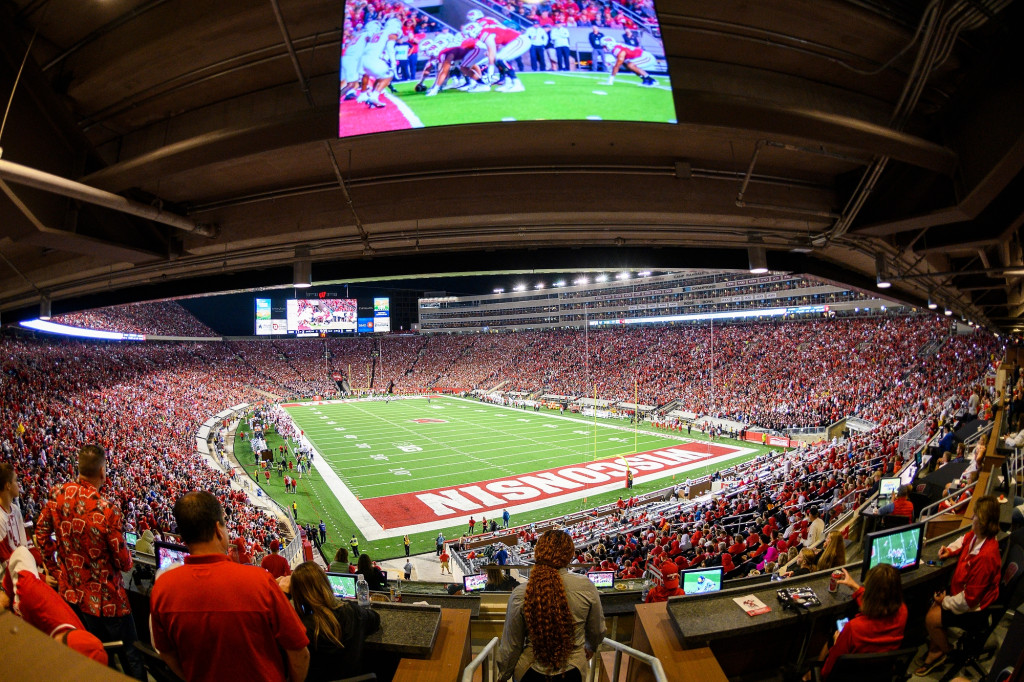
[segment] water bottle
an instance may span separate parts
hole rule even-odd
[[[369,607],[370,601],[368,584],[361,572],[358,576],[356,591],[357,599],[359,604],[364,607]]]
[[[651,588],[651,579],[645,579],[643,583],[642,594],[642,601],[646,604],[646,600]]]
[[[402,578],[398,577],[396,584],[394,597],[393,601],[397,603],[402,603]]]

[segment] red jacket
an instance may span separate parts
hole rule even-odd
[[[830,649],[822,669],[822,679],[827,678],[839,656],[846,654],[875,653],[896,650],[902,642],[908,614],[906,604],[901,604],[900,609],[892,617],[880,619],[867,618],[862,614],[858,614],[850,620],[839,635],[834,646]],[[852,594],[859,606],[864,589],[860,588]]]
[[[950,593],[952,597],[964,591],[967,603],[972,610],[984,609],[994,602],[998,597],[1001,573],[1001,556],[997,542],[994,538],[982,541],[981,548],[977,555],[971,555],[972,545],[976,539],[973,531],[969,531],[964,538],[959,555],[959,559],[953,575]]]

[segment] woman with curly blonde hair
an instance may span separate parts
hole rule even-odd
[[[531,571],[527,584],[517,587],[510,596],[502,639],[498,652],[499,682],[504,682],[513,676],[517,682],[578,682],[585,678],[588,660],[604,638],[604,618],[598,591],[586,576],[568,573],[567,567],[574,557],[575,550],[571,537],[562,530],[550,529],[538,540],[535,551],[535,565]]]

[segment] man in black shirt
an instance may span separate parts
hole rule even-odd
[[[592,58],[591,71],[605,71],[604,56],[605,51],[601,41],[605,36],[600,31],[597,25],[592,27],[592,32],[587,36],[592,49]]]

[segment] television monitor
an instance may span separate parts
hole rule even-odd
[[[349,599],[356,599],[356,587],[358,579],[357,574],[329,572],[326,573],[327,577],[333,593],[336,598]]]
[[[157,540],[153,543],[157,569],[162,570],[177,565],[183,564],[185,559],[190,554],[186,546]]]
[[[614,587],[615,575],[613,571],[596,571],[587,573],[587,576],[594,585],[598,588],[610,588]]]
[[[880,479],[879,492],[879,496],[885,496],[890,497],[896,494],[901,484],[901,479],[898,477],[888,477]]]
[[[487,576],[485,572],[484,574],[472,574],[463,576],[464,590],[465,593],[469,593],[477,591],[481,591],[485,589],[487,582]]]
[[[299,336],[317,335],[323,332],[355,332],[357,328],[357,301],[353,299],[289,299],[286,303],[287,330]]]
[[[681,571],[681,587],[686,595],[698,594],[716,592],[721,589],[723,578],[723,569],[720,567],[689,569]]]
[[[864,560],[862,570],[862,581],[870,569],[881,563],[890,564],[902,572],[915,569],[920,564],[920,555],[923,542],[924,523],[917,523],[868,534],[865,538]]]
[[[901,486],[907,485],[908,486],[912,484],[919,468],[917,464],[910,464],[901,472],[899,478]]]
[[[126,543],[129,549],[134,550],[137,543],[138,537],[137,533],[131,532],[125,532],[124,534]]]
[[[395,0],[381,13],[371,4],[346,2],[341,42],[338,124],[339,137],[456,124],[551,120],[574,120],[587,124],[604,121],[634,121],[650,123],[677,123],[660,25],[652,2],[642,11],[617,6],[621,15],[608,20],[598,15],[596,22],[603,38],[598,49],[590,47],[590,27],[551,27],[552,34],[571,48],[553,59],[554,51],[537,51],[535,64],[530,48],[531,27],[545,7],[529,2],[505,14],[483,4],[468,5],[460,0],[436,0],[429,15],[408,0]],[[404,34],[413,36],[418,50],[408,57],[409,42],[401,39]],[[595,59],[605,70],[591,70]],[[569,56],[578,64],[570,71]],[[624,29],[626,20],[638,28]]]

